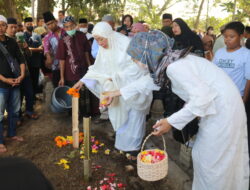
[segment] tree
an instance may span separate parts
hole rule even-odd
[[[61,7],[69,13],[67,14],[73,15],[77,19],[80,17],[85,17],[92,21],[100,20],[105,14],[111,14],[115,19],[119,19],[120,15],[124,13],[124,10],[127,0],[66,0],[62,1]]]
[[[150,24],[153,28],[159,28],[160,26],[161,20],[161,16],[164,12],[175,4],[179,2],[181,2],[181,0],[164,0],[163,5],[161,6],[153,3],[153,0],[130,0],[131,5],[134,6],[134,10],[138,10],[139,9],[138,15],[134,17],[137,19],[135,20],[143,20]]]
[[[194,23],[194,28],[197,29],[200,21],[200,17],[203,7],[205,0],[201,0],[201,5],[200,3],[198,14],[196,18],[195,25]]]
[[[226,23],[230,22],[231,18],[230,16],[222,19],[223,18],[217,18],[213,16],[214,17],[204,18],[200,19],[200,21],[198,27],[200,29],[204,31],[206,31],[207,26],[213,26],[214,30],[214,31],[216,34],[220,34],[220,30],[221,26],[225,25]],[[194,19],[193,21],[192,17],[190,18],[186,20],[185,20],[191,29],[192,27],[193,29],[194,23]]]
[[[247,18],[249,18],[250,12],[250,8],[249,10],[250,4],[250,0],[235,0],[231,1],[228,1],[220,4],[224,9],[226,11],[232,15],[232,20],[236,20],[243,21]]]
[[[53,13],[53,8],[55,3],[54,0],[37,0],[37,18],[40,17],[42,17],[42,14],[47,11],[52,11]]]
[[[7,17],[12,17],[17,18],[17,19],[19,22],[22,21],[23,18],[28,15],[28,11],[24,8],[32,6],[31,5],[31,1],[29,0],[0,0],[0,10],[1,14],[5,15]]]

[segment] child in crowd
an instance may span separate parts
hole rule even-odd
[[[224,70],[229,76],[233,81],[238,88],[240,92],[244,102],[246,102],[248,98],[249,94],[250,82],[250,51],[246,48],[241,46],[241,40],[243,37],[244,29],[244,25],[240,22],[231,22],[225,26],[225,29],[223,33],[226,46],[226,47],[219,49],[215,54],[213,61],[216,65]]]
[[[250,83],[250,50],[245,47],[241,47],[241,42],[244,35],[244,25],[240,22],[231,22],[225,26],[223,33],[225,43],[226,47],[217,50],[214,57],[213,61],[216,65],[224,70],[233,81],[239,90],[243,100],[244,101],[247,114],[248,128],[248,146],[250,147],[250,132],[249,128],[250,124],[250,111],[248,97],[249,97]],[[249,155],[250,157],[250,152]]]

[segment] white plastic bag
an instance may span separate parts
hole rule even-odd
[[[42,71],[41,70],[40,68],[39,75],[38,86],[40,86],[44,84],[45,78],[45,77]]]

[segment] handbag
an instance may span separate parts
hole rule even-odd
[[[185,144],[198,132],[199,126],[198,127],[199,120],[200,119],[196,118],[190,122],[181,130],[175,129],[173,126],[172,130],[173,134],[173,138],[178,142]],[[163,116],[165,117],[169,116],[174,113],[178,111],[184,107],[185,102],[172,92],[169,87],[169,89],[168,94],[166,98],[168,100],[165,100],[167,113]]]
[[[0,43],[0,49],[5,57],[11,69],[12,73],[13,73],[15,78],[19,77],[21,73],[20,65],[19,64],[16,59],[13,58],[8,51],[4,46],[4,45]]]

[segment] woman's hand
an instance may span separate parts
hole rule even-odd
[[[83,82],[79,81],[72,87],[72,88],[80,90],[84,84]]]
[[[156,124],[152,127],[155,129],[153,133],[152,131],[152,134],[158,136],[168,132],[172,129],[172,126],[168,123],[167,119],[161,119],[160,121],[156,122]]]
[[[102,94],[105,94],[106,95],[105,100],[107,100],[107,101],[106,105],[109,106],[112,102],[113,98],[117,97],[121,95],[120,90],[115,90],[117,91],[107,91]]]

